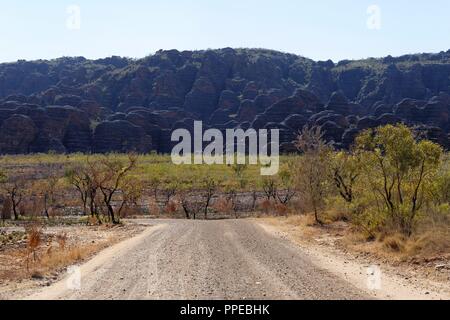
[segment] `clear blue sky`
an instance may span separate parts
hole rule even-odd
[[[41,0],[37,1],[23,0],[0,0],[0,62],[24,59],[53,58],[63,56],[84,56],[88,58],[95,58],[117,55],[132,57],[142,57],[161,49],[200,49],[230,47],[263,47],[298,54],[318,60],[331,59],[338,61],[345,58],[351,59],[422,52],[437,52],[450,49],[450,1],[446,0],[307,0],[129,0],[125,1],[109,0]],[[69,5],[78,5],[81,10],[81,29],[71,30],[65,26],[69,15],[66,10]],[[381,9],[381,30],[372,30],[367,27],[368,7],[375,4]]]

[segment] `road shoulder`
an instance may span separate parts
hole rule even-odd
[[[79,266],[81,274],[81,282],[84,275],[87,275],[101,267],[105,262],[119,256],[126,251],[131,249],[138,244],[144,239],[154,232],[165,227],[164,223],[147,227],[143,232],[136,236],[118,243],[100,252],[87,262]],[[68,293],[73,293],[68,285],[71,275],[69,274],[59,281],[49,287],[38,290],[37,292],[23,299],[25,300],[55,300],[60,299]]]
[[[289,240],[299,246],[310,259],[314,263],[319,267],[324,269],[347,281],[376,299],[401,300],[446,300],[450,299],[450,283],[437,282],[427,279],[419,274],[408,272],[400,267],[393,267],[379,260],[371,258],[357,256],[353,253],[349,252],[345,252],[336,247],[329,241],[321,241],[324,239],[314,239],[307,242],[300,234],[302,231],[300,227],[284,223],[282,218],[261,218],[253,220],[258,224],[267,232],[271,235]],[[379,278],[377,277],[378,269],[381,273]]]

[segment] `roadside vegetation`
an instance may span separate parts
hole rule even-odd
[[[267,177],[260,176],[260,167],[251,165],[175,166],[169,156],[152,154],[148,155],[124,154],[93,155],[77,154],[64,155],[50,154],[4,156],[0,158],[0,208],[2,232],[0,244],[3,248],[15,238],[26,243],[24,267],[28,269],[38,261],[51,261],[60,267],[63,259],[73,261],[80,248],[66,250],[71,259],[60,257],[66,247],[63,233],[51,237],[56,245],[48,252],[42,251],[42,244],[46,242],[43,227],[66,224],[109,228],[120,225],[124,218],[144,217],[166,217],[186,219],[209,219],[272,216],[301,218],[314,228],[323,229],[335,223],[346,223],[349,231],[349,241],[378,244],[384,250],[406,256],[450,256],[450,157],[441,147],[416,135],[414,130],[402,125],[389,125],[363,132],[349,151],[335,150],[332,145],[325,142],[320,128],[306,128],[299,134],[297,145],[301,155],[282,155],[279,175]]]

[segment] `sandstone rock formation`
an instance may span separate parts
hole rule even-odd
[[[202,119],[205,128],[212,127],[222,130],[229,128],[279,129],[283,152],[295,152],[292,140],[305,125],[322,126],[327,140],[333,141],[338,148],[349,148],[358,132],[384,124],[403,122],[414,127],[422,134],[448,148],[450,129],[450,51],[437,54],[408,55],[396,58],[370,59],[358,61],[315,61],[295,55],[260,49],[227,49],[195,51],[159,51],[153,55],[137,60],[116,57],[94,60],[79,57],[0,64],[0,154],[43,152],[124,152],[133,150],[139,152],[171,152],[171,132],[176,128],[192,129],[193,121]]]

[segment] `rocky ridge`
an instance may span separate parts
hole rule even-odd
[[[292,142],[297,132],[307,125],[321,125],[327,140],[333,141],[338,148],[348,148],[361,130],[386,124],[402,122],[414,126],[426,136],[446,147],[450,148],[450,51],[433,54],[422,54],[335,63],[331,61],[314,61],[300,56],[262,49],[227,49],[200,51],[160,51],[143,59],[135,60],[118,57],[96,60],[80,58],[64,58],[48,61],[20,61],[13,63],[0,64],[0,154],[13,154],[48,152],[117,152],[136,151],[142,153],[153,151],[164,153],[171,151],[170,134],[176,128],[192,128],[193,120],[203,120],[205,128],[212,127],[222,129],[232,128],[279,129],[283,152],[295,151]]]

